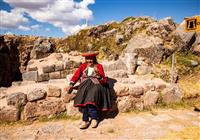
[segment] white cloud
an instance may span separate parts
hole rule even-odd
[[[86,18],[89,20],[93,18],[93,14],[91,10],[87,8],[89,4],[94,4],[96,0],[84,0],[80,2],[76,2],[73,0],[28,0],[30,1],[24,0],[3,0],[8,3],[13,7],[14,7],[14,10],[18,10],[22,11],[27,14],[32,18],[40,22],[50,23],[51,24],[62,29],[62,31],[66,33],[66,34],[70,34],[75,32],[85,27],[85,25],[80,25],[80,21],[85,19]],[[25,18],[21,12],[21,18]],[[10,14],[14,15],[15,13],[11,11]],[[20,22],[18,23],[23,23],[24,22]],[[19,24],[16,26],[21,25]]]
[[[1,20],[0,24],[0,28],[5,28],[9,29],[11,28],[15,29],[13,28],[18,28],[18,26],[27,22],[28,22],[28,20],[25,16],[24,18],[23,12],[17,9],[13,9],[13,10],[10,11],[12,12],[3,11],[5,10],[0,10],[0,20]]]
[[[40,25],[36,24],[34,25],[33,26],[32,24],[31,29],[36,30],[40,28]]]
[[[31,30],[31,28],[24,26],[21,25],[17,28],[20,30],[27,31]]]

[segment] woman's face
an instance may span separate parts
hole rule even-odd
[[[86,57],[85,59],[86,63],[90,66],[90,65],[94,64],[94,58],[92,57]]]

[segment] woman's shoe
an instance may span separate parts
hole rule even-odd
[[[83,121],[81,125],[80,124],[80,129],[85,129],[89,127],[90,123],[89,121]]]
[[[93,128],[97,128],[97,127],[99,123],[99,121],[97,120],[92,119],[91,122],[91,127]]]

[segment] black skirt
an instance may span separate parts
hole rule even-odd
[[[87,79],[79,85],[78,91],[74,100],[74,106],[77,107],[83,107],[87,105],[92,105],[96,106],[98,110],[104,111],[108,111],[112,106],[112,98],[111,93],[108,86],[100,84],[94,84],[91,79]]]

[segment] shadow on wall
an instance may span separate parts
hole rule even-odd
[[[22,81],[22,75],[19,69],[20,65],[19,58],[19,50],[17,48],[18,44],[17,46],[16,41],[14,44],[13,40],[8,40],[10,41],[5,40],[3,36],[0,36],[0,87],[7,87],[11,86],[13,81]]]
[[[114,86],[117,81],[116,79],[111,78],[107,77],[108,81],[108,85],[112,96],[112,107],[110,111],[106,112],[101,112],[100,117],[102,122],[104,119],[110,118],[114,118],[118,115],[119,111],[117,107],[116,99],[117,99],[116,93],[114,89]]]

